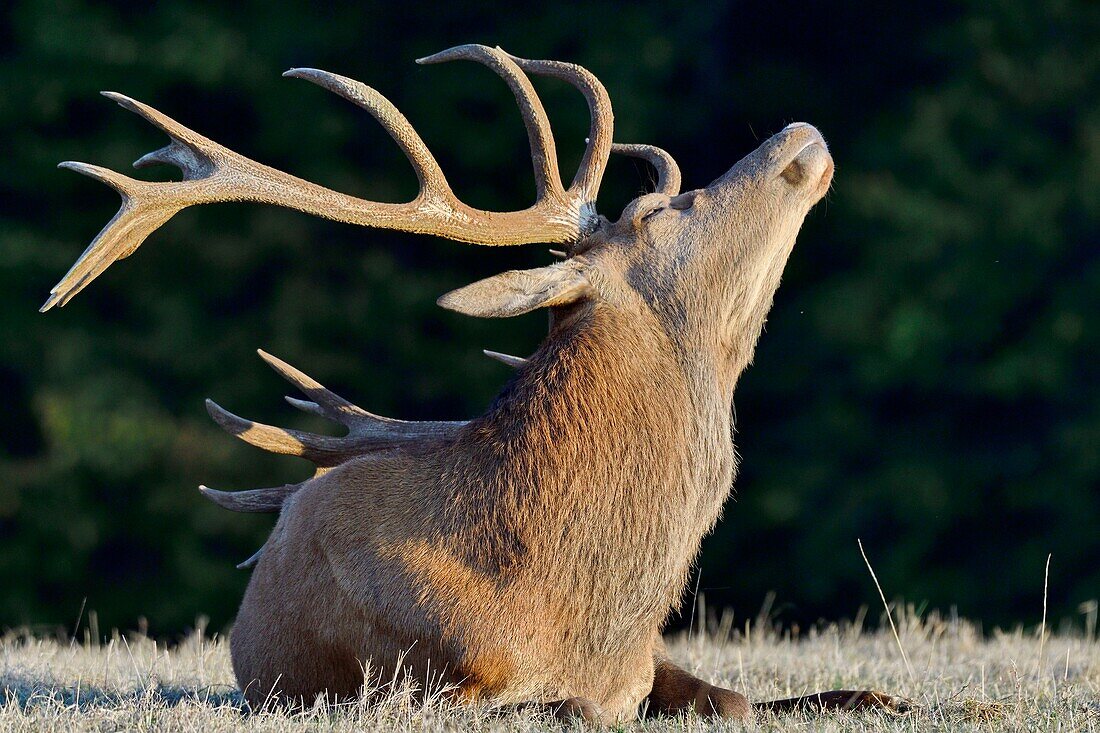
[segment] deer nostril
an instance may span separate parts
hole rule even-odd
[[[804,179],[805,175],[804,169],[801,163],[796,159],[789,164],[782,172],[781,175],[785,181],[791,185],[796,185]]]

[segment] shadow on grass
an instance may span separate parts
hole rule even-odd
[[[226,685],[212,685],[196,688],[160,685],[156,684],[127,691],[107,690],[94,686],[52,684],[41,680],[14,674],[0,675],[0,704],[15,704],[24,709],[39,706],[75,707],[79,710],[132,708],[136,705],[171,707],[186,703],[195,703],[210,707],[232,709],[246,716],[251,711],[239,689]]]

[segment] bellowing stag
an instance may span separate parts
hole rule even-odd
[[[500,213],[475,209],[457,200],[432,154],[404,116],[377,91],[351,79],[314,69],[292,69],[284,75],[309,80],[368,110],[401,147],[419,177],[420,193],[408,204],[380,203],[345,195],[253,162],[123,94],[105,94],[169,135],[170,144],[137,160],[135,166],[170,163],[184,172],[179,182],[144,182],[84,162],[60,164],[109,184],[123,196],[121,209],[54,289],[43,310],[62,305],[182,208],[221,201],[254,201],[288,207],[342,222],[435,235],[481,245],[559,243],[566,258],[550,266],[499,274],[441,296],[439,305],[472,316],[503,317],[550,308],[551,332],[528,360],[498,355],[518,370],[484,415],[466,422],[407,422],[371,415],[273,356],[260,354],[309,398],[291,404],[347,426],[346,438],[326,437],[249,422],[208,402],[209,413],[226,430],[265,450],[308,458],[319,470],[303,484],[233,493],[202,489],[216,503],[234,510],[280,512],[277,524],[261,551],[243,565],[255,567],[230,639],[235,673],[248,700],[257,705],[270,696],[294,703],[359,695],[365,667],[390,675],[398,661],[418,676],[438,672],[463,700],[539,705],[560,715],[610,722],[634,716],[646,700],[649,712],[687,711],[745,719],[754,709],[741,694],[711,685],[674,666],[663,654],[661,627],[681,596],[693,560],[730,492],[736,467],[730,410],[735,384],[749,362],[801,222],[829,187],[834,165],[820,132],[806,123],[789,124],[707,187],[680,194],[680,171],[670,155],[653,146],[613,144],[611,103],[603,86],[589,71],[572,64],[521,59],[494,48],[467,44],[420,60],[428,64],[464,58],[486,65],[503,78],[515,96],[527,129],[537,188],[536,203],[523,211]],[[561,183],[547,114],[525,74],[558,77],[577,87],[587,100],[592,124],[580,168],[567,189]],[[595,199],[611,152],[647,159],[659,173],[655,190],[629,202],[616,223],[596,214]],[[757,705],[756,709],[898,703],[881,693],[838,691]]]

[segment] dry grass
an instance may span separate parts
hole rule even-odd
[[[907,696],[920,703],[918,711],[902,716],[878,712],[795,715],[764,719],[749,728],[772,731],[967,731],[971,730],[1100,731],[1100,644],[1079,635],[1046,635],[996,632],[984,638],[972,624],[930,616],[920,619],[910,612],[901,618],[897,629],[913,669],[910,677],[891,631],[863,632],[859,623],[828,626],[796,636],[759,624],[734,630],[729,623],[712,625],[709,634],[682,637],[671,644],[674,656],[699,675],[748,694],[751,699],[776,698],[828,689],[871,687]],[[437,694],[423,698],[399,683],[381,705],[370,707],[356,704],[295,714],[247,711],[234,685],[225,641],[196,634],[170,650],[140,635],[114,636],[106,645],[71,643],[11,632],[0,640],[0,731],[79,730],[279,731],[562,730],[559,726],[529,713],[499,713],[486,708],[454,708]],[[690,716],[634,722],[623,729],[641,731],[742,729],[731,723],[712,723]]]

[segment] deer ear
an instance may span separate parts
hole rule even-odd
[[[436,301],[442,307],[468,315],[480,317],[509,317],[523,314],[538,308],[568,304],[589,297],[593,292],[591,284],[575,262],[565,262],[541,268],[510,271],[484,279],[445,294]]]

